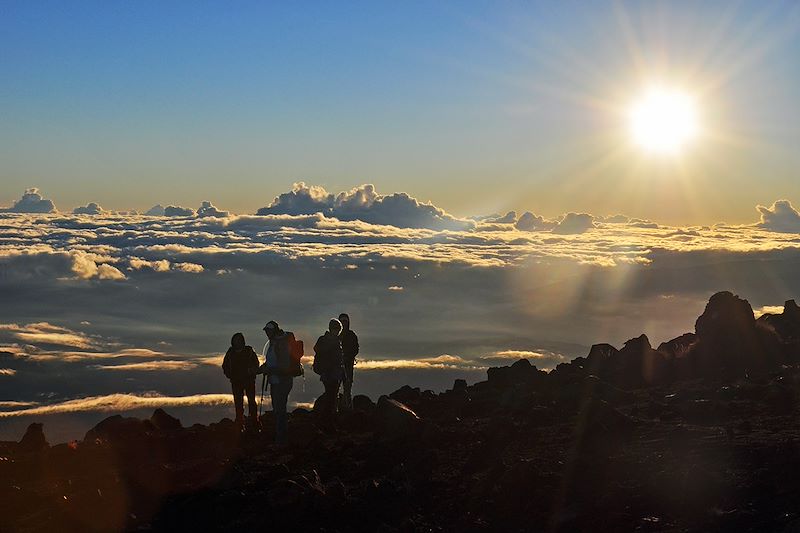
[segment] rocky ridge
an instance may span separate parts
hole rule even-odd
[[[268,428],[262,434],[241,434],[228,419],[206,426],[183,427],[180,421],[158,408],[148,420],[111,416],[89,430],[82,441],[49,446],[41,424],[32,424],[20,442],[0,443],[0,531],[200,530],[287,527],[303,531],[581,531],[622,530],[629,531],[800,530],[800,483],[794,475],[800,465],[800,363],[800,308],[790,299],[781,313],[755,317],[749,303],[726,291],[713,295],[691,332],[653,348],[645,335],[628,340],[620,350],[608,344],[595,344],[588,354],[545,374],[524,358],[509,366],[488,369],[486,380],[470,386],[462,379],[441,395],[406,386],[375,402],[364,396],[354,398],[354,412],[342,414],[338,433],[320,433],[309,410],[297,409],[291,415],[289,448],[275,449]],[[272,427],[271,412],[263,416],[264,428]]]

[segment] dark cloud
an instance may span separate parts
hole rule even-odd
[[[15,202],[12,207],[0,209],[0,212],[19,213],[51,213],[57,211],[53,201],[44,198],[39,192],[38,188],[29,188],[24,193],[20,199]]]
[[[165,208],[160,204],[156,204],[144,213],[145,216],[165,216]]]
[[[771,207],[767,207],[759,205],[757,208],[761,215],[760,227],[770,231],[790,233],[800,233],[800,214],[792,205],[790,201],[786,200],[778,200],[773,203]]]
[[[475,223],[470,220],[456,218],[430,203],[423,203],[405,193],[396,193],[388,195],[379,195],[372,184],[367,184],[335,195],[318,186],[308,186],[302,182],[294,185],[292,191],[278,195],[269,206],[259,209],[257,215],[305,215],[318,213],[344,221],[360,220],[368,223],[413,228],[427,228],[439,230],[467,230],[475,227]]]
[[[73,210],[73,214],[94,215],[99,215],[104,213],[105,211],[100,205],[94,202],[90,202],[85,206],[77,207]]]
[[[170,205],[164,208],[164,216],[171,217],[191,217],[196,215],[195,211],[190,208],[186,208],[177,206]]]

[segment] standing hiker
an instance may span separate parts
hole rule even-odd
[[[273,414],[275,418],[275,443],[282,446],[288,443],[288,419],[287,406],[289,394],[293,385],[293,377],[302,373],[302,366],[298,374],[294,367],[299,365],[299,360],[302,355],[302,348],[300,348],[300,357],[293,357],[293,353],[297,351],[297,342],[292,332],[286,332],[281,329],[276,321],[272,320],[267,323],[263,329],[269,341],[264,349],[265,357],[265,362],[259,369],[259,373],[264,373],[269,385]]]
[[[320,377],[325,389],[324,394],[317,400],[319,407],[319,423],[322,428],[335,431],[335,420],[339,388],[344,376],[343,354],[339,335],[342,330],[342,325],[338,319],[330,319],[328,331],[318,339],[314,347],[315,355],[313,365],[313,369]]]
[[[255,398],[255,381],[259,364],[257,355],[251,346],[246,345],[245,339],[242,333],[235,333],[231,339],[231,344],[224,357],[222,366],[225,376],[230,380],[234,399],[237,426],[241,429],[244,425],[243,395],[247,394],[249,419],[252,427],[258,427],[259,423]]]
[[[342,325],[341,342],[343,354],[344,370],[343,393],[343,400],[344,408],[348,410],[352,410],[352,387],[354,379],[354,371],[355,359],[359,352],[359,342],[358,337],[354,331],[350,328],[350,319],[349,315],[345,313],[341,313],[338,318]]]

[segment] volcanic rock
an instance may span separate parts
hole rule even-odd
[[[402,403],[386,396],[381,396],[377,402],[376,415],[376,424],[378,433],[391,439],[407,437],[417,429],[421,420],[414,411]]]
[[[547,374],[543,371],[539,371],[528,359],[521,359],[509,366],[488,368],[487,377],[489,384],[495,387],[505,387],[513,385],[532,385],[544,378]]]
[[[359,411],[367,412],[372,411],[375,407],[375,403],[368,396],[364,395],[357,395],[352,398],[353,409]]]
[[[170,415],[160,408],[157,408],[154,412],[149,421],[159,430],[164,431],[169,431],[181,429],[182,427],[180,420]]]
[[[25,453],[32,452],[40,452],[50,447],[46,439],[43,430],[43,424],[39,423],[31,423],[28,427],[22,438],[19,442],[17,448],[20,451]]]

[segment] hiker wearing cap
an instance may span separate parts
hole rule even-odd
[[[259,365],[258,357],[251,346],[246,345],[245,339],[242,333],[236,333],[232,336],[231,344],[224,357],[222,367],[225,376],[230,380],[234,399],[236,418],[236,423],[240,428],[244,426],[244,410],[243,405],[245,393],[248,401],[248,409],[249,419],[252,427],[257,427],[259,423],[255,398],[255,385],[256,375]]]
[[[359,344],[358,337],[354,331],[350,328],[350,316],[346,313],[342,313],[338,316],[343,328],[340,336],[343,354],[344,369],[343,392],[343,400],[344,408],[348,410],[352,409],[352,389],[354,374],[355,359],[359,352]]]
[[[342,325],[339,320],[334,318],[330,320],[328,331],[318,339],[314,347],[315,355],[313,365],[314,372],[318,374],[325,388],[325,392],[317,401],[319,408],[320,425],[324,428],[334,430],[339,387],[344,377],[343,353],[340,338],[340,334],[342,330]]]
[[[263,373],[269,385],[273,414],[275,418],[275,442],[279,445],[286,445],[288,437],[288,419],[287,406],[289,394],[293,386],[292,359],[290,352],[295,336],[290,332],[284,332],[275,320],[268,322],[263,329],[269,339],[264,348],[265,362],[259,369],[259,373]],[[262,399],[263,397],[263,381],[262,383]]]

